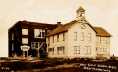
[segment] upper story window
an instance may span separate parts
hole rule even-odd
[[[48,37],[48,47],[50,44],[50,37]]]
[[[57,43],[59,40],[59,34],[57,34]]]
[[[106,44],[109,44],[110,42],[110,38],[106,38]]]
[[[107,38],[103,37],[101,37],[101,43],[106,44],[107,42]]]
[[[28,44],[28,38],[22,38],[22,44]]]
[[[52,41],[54,44],[54,36],[53,34]]]
[[[12,40],[14,40],[14,34],[13,32],[11,38],[12,36]]]
[[[28,29],[22,29],[22,35],[28,35]]]
[[[45,30],[41,29],[34,29],[34,34],[35,38],[44,38],[45,36]]]
[[[81,41],[84,41],[85,37],[84,32],[81,32],[81,38],[80,36]]]
[[[74,41],[77,41],[77,32],[74,32]]]
[[[65,33],[63,33],[63,41],[65,41]]]
[[[88,36],[88,41],[91,41],[92,39],[92,34],[90,33],[86,34],[88,35],[87,38]]]

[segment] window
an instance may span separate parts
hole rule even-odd
[[[106,44],[109,44],[109,38],[106,38]]]
[[[11,38],[12,36],[12,40],[14,40],[14,34],[13,32]]]
[[[57,53],[60,54],[64,54],[64,46],[60,46],[62,47],[57,47]]]
[[[74,54],[80,54],[80,46],[74,46]]]
[[[97,51],[100,52],[107,52],[107,48],[98,48]]]
[[[50,44],[50,37],[48,37],[48,47]]]
[[[57,43],[59,40],[59,34],[57,34]]]
[[[12,42],[12,49],[10,50],[14,51],[14,44]]]
[[[54,48],[48,48],[48,52],[54,54]]]
[[[74,32],[74,41],[77,41],[77,32]]]
[[[43,29],[42,33],[42,37],[45,37],[45,31]]]
[[[53,44],[54,42],[54,34],[53,36]]]
[[[107,48],[103,48],[103,52],[107,52]]]
[[[91,41],[92,40],[92,36],[91,33],[88,33],[88,37],[87,35],[88,39],[88,41]]]
[[[100,37],[99,41],[100,39],[100,43],[102,43],[102,38]]]
[[[40,42],[31,42],[31,48],[34,49],[41,47],[40,46]]]
[[[65,33],[63,33],[63,42],[65,39]]]
[[[22,35],[28,35],[28,29],[22,29]]]
[[[28,38],[22,38],[22,44],[28,44]]]
[[[84,41],[84,32],[81,32],[81,38],[80,36],[81,41]]]
[[[45,36],[45,30],[39,29],[34,29],[34,34],[35,38],[44,38]]]
[[[91,46],[85,46],[86,50],[86,54],[91,54]]]
[[[101,42],[102,44],[106,44],[107,39],[105,38],[101,38]]]

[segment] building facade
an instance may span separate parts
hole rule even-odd
[[[58,27],[51,31],[49,33],[47,36],[46,43],[47,41],[47,47],[48,57],[55,58],[53,57],[60,58],[103,58],[101,57],[105,58],[109,58],[110,56],[110,39],[111,35],[104,29],[101,27],[95,27],[93,26],[86,20],[85,15],[85,11],[81,6],[77,11],[77,15],[75,19],[75,20],[72,21],[68,23],[62,25],[61,23]]]
[[[81,7],[75,12],[77,13],[76,18],[68,23],[65,24],[61,24],[61,22],[59,22],[56,24],[39,23],[35,22],[24,21],[20,21],[18,22],[8,30],[8,35],[9,53],[9,57],[18,56],[23,56],[23,53],[27,56],[31,55],[33,57],[46,57],[48,54],[48,57],[55,58],[55,57],[58,58],[109,58],[110,56],[110,39],[111,35],[104,29],[101,27],[95,27],[90,24],[86,19],[85,14],[85,10]],[[28,52],[23,52],[22,49],[23,45],[24,47],[28,46],[29,48]]]
[[[9,57],[17,56],[21,56],[23,55],[23,51],[21,50],[21,46],[27,46],[31,49],[28,50],[28,55],[30,55],[34,57],[38,57],[40,56],[45,57],[46,55],[46,45],[47,47],[46,42],[46,36],[49,31],[55,28],[56,28],[57,25],[55,24],[53,24],[40,23],[34,22],[24,21],[20,21],[18,22],[13,26],[10,28],[9,28],[8,32],[8,36],[9,42],[8,40],[9,48],[8,46],[9,50]],[[27,54],[25,51],[25,55]]]

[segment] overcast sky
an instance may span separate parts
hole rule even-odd
[[[58,21],[62,21],[62,23],[64,23],[68,22],[72,20],[76,17],[76,11],[81,5],[86,11],[86,19],[92,24],[90,25],[100,26],[104,28],[112,35],[111,42],[111,55],[114,54],[118,56],[118,44],[117,46],[118,38],[118,0],[0,0],[0,56],[8,56],[8,28],[9,28],[14,25],[17,21],[24,20],[32,21],[37,22],[51,23],[55,23]]]

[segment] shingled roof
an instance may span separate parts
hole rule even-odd
[[[74,21],[72,21],[64,25],[61,25],[59,26],[55,29],[50,32],[49,33],[47,36],[55,35],[56,34],[68,31],[68,28],[73,24],[77,22],[75,19]]]
[[[65,32],[67,32],[70,27],[71,26],[78,21],[75,20],[73,21],[72,21],[64,25],[61,25],[59,26],[55,29],[50,32],[47,36],[51,36],[57,34]],[[106,30],[101,27],[92,27],[89,23],[88,25],[96,32],[96,36],[107,37],[111,37],[111,36]]]
[[[106,37],[111,37],[110,33],[109,33],[104,29],[101,27],[94,27],[95,31],[96,29],[97,35],[96,33],[97,36]]]

